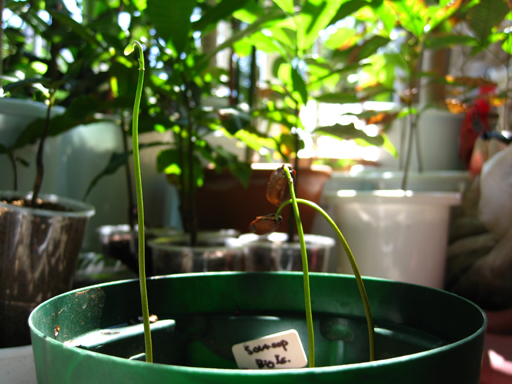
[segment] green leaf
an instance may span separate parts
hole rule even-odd
[[[208,27],[215,26],[219,21],[227,19],[231,15],[236,11],[244,7],[249,0],[239,0],[235,1],[229,0],[223,0],[217,5],[213,7],[209,7],[205,10],[200,19],[192,24],[192,27],[194,30],[203,31]]]
[[[428,38],[425,42],[425,46],[428,48],[434,49],[452,47],[456,45],[472,46],[476,46],[480,43],[477,39],[471,36],[461,35],[440,35],[438,36],[432,36]]]
[[[274,0],[274,3],[278,6],[285,12],[293,15],[294,13],[294,1],[292,0]]]
[[[298,93],[300,96],[301,100],[304,105],[307,103],[308,97],[307,87],[305,82],[301,75],[300,74],[296,69],[292,67],[291,70],[291,76],[293,87],[293,93]]]
[[[395,158],[398,158],[398,152],[397,150],[389,138],[385,133],[382,133],[381,136],[383,139],[382,147],[385,150],[389,153]]]
[[[383,24],[385,29],[388,34],[392,31],[395,26],[396,22],[396,18],[395,14],[392,9],[388,6],[386,2],[382,1],[376,1],[372,2],[372,7],[373,11],[377,17]]]
[[[197,0],[148,0],[147,9],[149,16],[154,25],[157,32],[164,40],[171,40],[178,53],[184,52],[189,42],[191,29],[191,22],[190,18],[193,10],[197,4]]]
[[[462,0],[458,0],[454,1],[446,2],[441,2],[440,6],[438,7],[433,6],[429,7],[428,11],[429,19],[429,25],[431,30],[435,28],[450,17],[459,10],[463,2]]]
[[[257,2],[251,1],[247,3],[246,2],[244,7],[238,10],[233,13],[233,17],[239,20],[248,24],[252,24],[260,17],[265,15],[265,11]]]
[[[132,2],[139,11],[144,11],[146,9],[147,5],[147,0],[132,0]]]
[[[240,130],[246,128],[249,124],[251,120],[251,116],[247,113],[241,111],[234,108],[223,108],[218,110],[222,126],[231,134],[234,135]]]
[[[279,68],[278,73],[278,77],[286,86],[288,90],[295,98],[299,97],[301,102],[306,105],[308,96],[306,84],[302,77],[295,68],[293,68],[291,64],[287,63],[283,63]]]
[[[38,78],[30,78],[22,80],[7,84],[4,84],[3,88],[5,93],[6,92],[11,92],[20,87],[31,85],[38,84],[48,85],[51,81],[51,79],[47,78],[40,77]]]
[[[467,17],[469,25],[475,36],[479,41],[483,42],[487,41],[492,32],[492,28],[501,22],[510,10],[506,0],[494,0],[490,1],[483,1],[471,8],[468,12]]]
[[[83,200],[85,201],[92,190],[103,177],[113,174],[119,169],[127,164],[129,158],[133,153],[133,151],[119,153],[115,152],[111,155],[104,169],[93,178],[86,191]],[[153,142],[151,143],[145,143],[139,145],[140,150],[152,147],[157,146],[165,145],[167,143],[159,142]]]
[[[64,26],[68,28],[74,32],[79,36],[90,44],[97,46],[103,45],[98,41],[93,33],[87,28],[83,25],[77,22],[69,16],[61,12],[49,11],[52,17],[57,20]]]
[[[372,55],[380,48],[387,45],[392,39],[386,37],[380,36],[373,36],[362,44],[356,47],[351,55],[351,63],[360,61],[367,58]]]
[[[342,20],[349,16],[353,14],[363,7],[369,5],[369,2],[365,0],[345,0],[338,9],[336,13],[332,18],[328,24],[335,24],[337,21]]]
[[[280,10],[273,10],[257,19],[255,22],[244,29],[239,31],[219,45],[211,52],[206,56],[196,63],[195,67],[196,71],[200,72],[209,63],[211,58],[224,49],[232,46],[234,42],[241,40],[243,38],[261,30],[263,28],[268,24],[276,20],[284,18],[286,15]],[[156,1],[165,1],[163,0],[153,0]]]
[[[179,164],[179,153],[177,149],[167,149],[159,152],[157,156],[157,171],[162,173],[180,175],[181,173],[181,169],[178,164]]]
[[[93,178],[86,191],[83,200],[85,201],[92,190],[101,179],[105,176],[115,173],[118,169],[127,164],[127,161],[131,153],[119,153],[113,152],[105,168],[98,174]]]
[[[507,53],[510,54],[512,54],[512,35],[508,34],[502,45],[503,50]]]
[[[332,19],[332,15],[339,9],[342,0],[308,0],[304,5],[300,14],[296,18],[297,32],[298,48],[302,53],[309,49],[318,38],[319,32],[327,27]]]
[[[331,49],[346,49],[352,46],[357,43],[360,38],[357,34],[356,30],[353,28],[339,28],[337,31],[330,35],[328,39],[324,42],[325,46]]]
[[[414,0],[394,0],[387,2],[394,10],[402,27],[419,38],[423,35],[425,27],[429,21],[426,16],[427,8],[422,1]]]
[[[348,125],[344,125],[336,124],[332,126],[328,126],[317,128],[312,132],[315,133],[327,135],[335,138],[341,140],[356,139],[363,140],[369,144],[375,146],[380,146],[384,144],[384,139],[380,136],[369,136],[363,131],[355,128],[354,124],[352,123]]]
[[[336,103],[340,104],[347,103],[355,103],[359,102],[359,99],[355,93],[339,92],[334,93],[329,93],[316,96],[313,98],[319,102],[328,103]]]

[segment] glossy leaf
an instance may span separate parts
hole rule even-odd
[[[298,95],[302,104],[306,104],[308,99],[308,95],[306,83],[298,71],[289,64],[285,63],[279,67],[278,74],[278,78],[286,84],[288,91],[292,93],[295,97]]]
[[[171,40],[178,53],[185,51],[190,38],[191,28],[191,23],[190,19],[192,12],[196,5],[197,0],[148,0],[147,5],[147,10],[157,32],[164,40]]]
[[[332,15],[337,11],[343,0],[307,0],[303,6],[300,14],[296,18],[298,47],[301,52],[302,53],[308,50],[318,38],[319,32],[327,27],[332,19]]]
[[[223,0],[218,4],[213,7],[207,7],[203,13],[200,19],[192,24],[194,30],[204,31],[208,27],[214,26],[220,21],[226,19],[236,11],[242,8],[246,5],[249,0],[239,0],[235,1],[229,0]]]
[[[292,0],[273,0],[276,5],[280,7],[283,11],[287,13],[292,14],[294,13],[294,1]]]
[[[446,2],[438,7],[430,7],[433,11],[431,15],[427,10],[427,14],[429,14],[429,26],[431,30],[435,28],[450,17],[459,10],[463,3],[463,0],[451,0],[453,1]]]
[[[395,12],[402,27],[419,38],[423,35],[425,26],[427,25],[428,20],[426,16],[427,8],[423,0],[394,0],[386,2],[390,5]]]
[[[371,5],[374,13],[380,21],[382,21],[385,30],[389,35],[395,26],[396,22],[396,16],[393,11],[385,1],[374,1]]]
[[[471,46],[477,46],[479,43],[477,39],[471,36],[461,35],[438,35],[429,37],[425,42],[426,49],[427,48],[435,49],[451,47],[458,45]]]
[[[365,0],[344,0],[328,24],[334,24],[338,21],[342,20],[349,16],[353,14],[363,7],[369,5],[369,2]]]
[[[470,9],[467,15],[468,23],[476,38],[483,44],[488,41],[488,39],[492,32],[492,28],[502,21],[505,16],[510,10],[506,0],[494,0],[490,1],[482,1]]]
[[[324,42],[325,46],[331,49],[341,49],[339,50],[347,49],[355,45],[361,38],[354,28],[339,28],[337,31],[330,35],[328,39]]]
[[[263,16],[259,17],[256,21],[244,29],[239,31],[219,45],[211,52],[201,60],[195,65],[197,71],[199,72],[205,68],[208,64],[211,58],[224,49],[230,47],[236,42],[247,36],[259,31],[263,28],[268,24],[286,17],[286,15],[280,9],[270,11]],[[165,0],[158,0],[163,1]]]
[[[371,145],[379,146],[384,143],[384,139],[380,136],[369,136],[363,131],[355,128],[354,124],[352,123],[347,125],[336,124],[332,126],[321,127],[314,130],[313,132],[322,134],[327,135],[333,137],[337,139],[345,140],[352,139],[360,139],[366,142]]]
[[[367,58],[375,53],[378,49],[387,45],[392,39],[386,37],[380,36],[373,36],[362,44],[355,47],[352,50],[349,57],[349,63],[355,63]]]

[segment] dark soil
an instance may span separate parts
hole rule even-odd
[[[55,211],[70,212],[71,210],[61,205],[52,202],[44,201],[38,198],[36,200],[36,205],[32,208],[39,209],[50,210]],[[0,202],[7,204],[10,204],[15,206],[24,207],[31,207],[32,202],[33,201],[25,198],[11,198],[7,199],[5,198],[1,198]]]

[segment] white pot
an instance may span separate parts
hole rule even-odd
[[[36,384],[37,382],[36,378],[35,367],[32,345],[25,346],[8,348],[0,348],[0,384]]]
[[[396,190],[363,191],[341,190],[327,195],[328,202],[333,208],[336,222],[350,246],[362,274],[366,276],[371,276],[424,285],[437,288],[443,288],[450,207],[460,203],[460,194],[453,192],[417,192]],[[337,269],[342,273],[351,273],[350,265],[343,249],[338,245],[339,264]]]
[[[0,98],[0,143],[6,146],[12,145],[27,125],[39,118],[45,118],[47,113],[47,107],[44,103],[28,100],[24,100],[5,98]],[[59,155],[60,136],[47,138],[44,150],[44,162],[45,166],[43,182],[41,188],[41,193],[56,193],[55,188],[57,183],[59,160]],[[14,156],[24,159],[31,164],[28,168],[17,163],[18,186],[18,190],[32,190],[35,179],[36,171],[36,156],[38,148],[38,143],[16,150]],[[14,172],[9,158],[5,155],[0,156],[0,168],[2,171],[2,176],[0,179],[0,190],[12,190],[14,186]],[[63,113],[65,108],[59,107],[55,107],[52,111],[52,116]]]
[[[423,112],[418,122],[418,128],[420,148],[424,170],[460,170],[464,168],[462,161],[459,158],[459,136],[464,116],[463,114],[452,114],[448,111],[432,108]],[[388,133],[388,137],[398,151],[400,150],[401,130],[403,122],[401,119],[395,121],[392,125]],[[380,153],[379,162],[382,166],[387,167],[398,168],[398,160],[381,148]],[[417,170],[417,160],[416,149],[414,146],[411,158],[411,170]],[[405,157],[405,152],[399,155]]]
[[[92,180],[106,167],[112,154],[123,152],[122,134],[119,125],[114,121],[103,121],[85,125],[81,125],[63,134],[60,149],[60,170],[57,194],[81,200]],[[126,177],[126,169],[122,166],[117,171],[102,178],[91,191],[86,201],[96,208],[96,215],[92,218],[88,227],[84,241],[84,249],[101,252],[102,248],[96,230],[99,226],[123,224],[128,222],[128,191]],[[141,150],[141,168],[145,214],[148,226],[162,226],[170,223],[166,216],[171,210],[171,187],[163,174],[158,174],[155,167],[156,155],[162,147],[156,147]],[[140,142],[153,142],[168,140],[168,134],[163,135],[155,132],[141,134]],[[129,157],[132,187],[134,186],[133,159]],[[131,149],[131,135],[128,144]],[[135,192],[133,188],[134,203],[135,204]]]
[[[408,172],[406,189],[416,191],[429,191],[452,192],[463,192],[470,182],[470,176],[468,171],[446,170],[438,171]],[[386,189],[400,189],[404,172],[397,171],[387,172],[371,172],[366,175],[366,182],[373,186],[375,190]]]

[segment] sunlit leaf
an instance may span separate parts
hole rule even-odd
[[[303,6],[300,15],[296,16],[297,21],[298,45],[300,51],[304,52],[309,49],[318,38],[319,32],[328,26],[332,18],[333,13],[337,11],[343,0],[307,0]]]
[[[279,6],[283,11],[287,13],[292,14],[294,13],[294,1],[292,0],[273,0],[275,4]]]
[[[363,131],[355,128],[354,124],[352,123],[347,125],[336,124],[332,126],[328,126],[316,128],[313,132],[318,134],[322,134],[330,136],[340,140],[359,139],[363,140],[372,145],[379,146],[384,143],[384,139],[380,136],[369,136]]]
[[[423,0],[387,0],[386,4],[390,6],[395,12],[402,27],[419,38],[423,35],[425,26],[427,25],[428,20],[426,16],[427,8]]]

